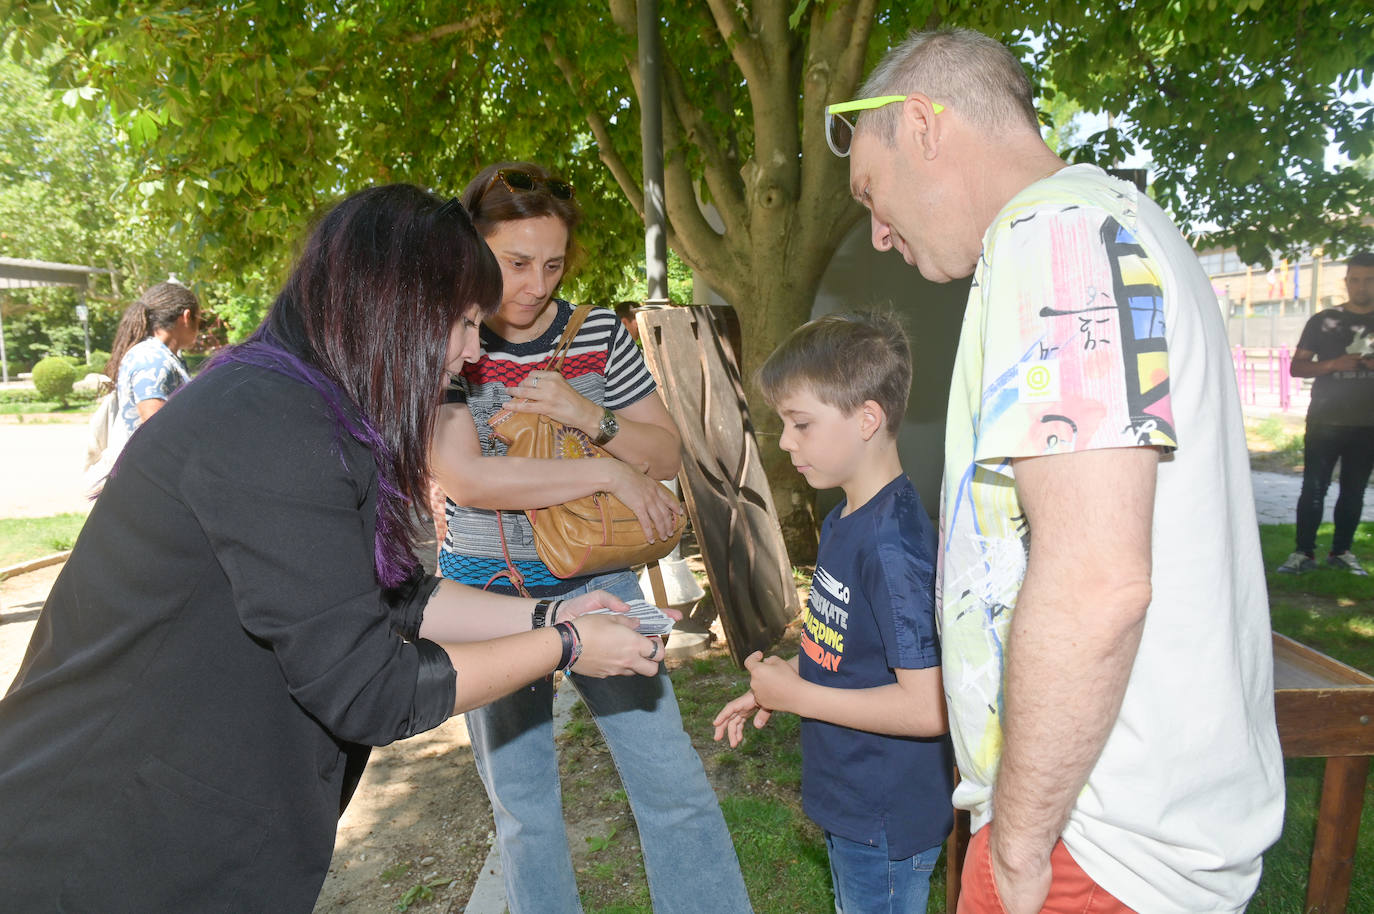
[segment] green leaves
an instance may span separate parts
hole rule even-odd
[[[1359,4],[1249,0],[1136,0],[1122,4],[882,3],[866,18],[855,0],[730,5],[728,10],[686,0],[661,0],[670,244],[704,277],[735,301],[802,312],[831,250],[853,221],[842,162],[830,160],[818,138],[815,94],[848,97],[871,64],[912,27],[935,22],[979,28],[1008,41],[1046,90],[1044,104],[1063,128],[1072,109],[1114,112],[1115,128],[1083,137],[1055,135],[1055,143],[1072,159],[1109,163],[1144,149],[1154,160],[1153,189],[1187,228],[1221,226],[1215,238],[1249,246],[1365,243],[1358,216],[1374,205],[1374,183],[1356,170],[1324,168],[1328,141],[1353,158],[1374,152],[1374,118],[1368,105],[1341,97],[1374,79],[1374,21]],[[570,12],[556,3],[514,7],[503,0],[341,0],[325,6],[238,1],[215,7],[86,0],[61,6],[0,3],[11,56],[42,66],[64,110],[118,123],[133,156],[125,193],[153,226],[183,225],[181,236],[204,277],[233,281],[248,270],[278,272],[309,216],[339,195],[369,183],[408,180],[454,194],[490,160],[530,159],[552,167],[577,185],[587,217],[579,235],[590,256],[565,285],[566,294],[600,300],[632,292],[624,277],[641,261],[639,83],[634,4],[621,0]],[[709,229],[697,213],[696,198],[713,204],[724,225]],[[864,50],[859,66],[846,70],[843,56],[853,46]]]

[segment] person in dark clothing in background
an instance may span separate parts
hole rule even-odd
[[[1340,465],[1339,492],[1334,509],[1334,533],[1326,564],[1364,577],[1368,572],[1350,550],[1363,508],[1364,495],[1374,464],[1374,252],[1360,252],[1349,258],[1345,280],[1349,300],[1344,305],[1316,313],[1305,324],[1291,363],[1292,377],[1313,378],[1304,445],[1304,476],[1296,514],[1296,549],[1276,570],[1281,573],[1296,574],[1316,569],[1316,535],[1335,466]]]

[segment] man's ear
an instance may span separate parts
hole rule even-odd
[[[873,400],[866,400],[860,407],[860,432],[865,441],[869,440],[886,425],[886,416],[882,406]]]
[[[902,130],[913,140],[914,148],[918,150],[923,158],[934,159],[938,154],[942,138],[941,123],[934,110],[934,104],[928,96],[922,93],[911,93],[902,104]]]

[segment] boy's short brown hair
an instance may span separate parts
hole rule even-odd
[[[895,438],[906,409],[912,375],[910,347],[904,328],[891,311],[838,313],[827,315],[799,327],[769,356],[757,374],[757,381],[766,401],[772,406],[798,390],[807,390],[821,401],[850,415],[869,400],[877,402],[885,412],[888,432]]]

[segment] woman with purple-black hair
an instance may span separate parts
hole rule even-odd
[[[0,880],[7,910],[309,912],[328,869],[338,815],[358,783],[369,749],[422,731],[562,668],[594,676],[657,673],[660,644],[637,634],[627,618],[585,611],[626,606],[604,591],[561,602],[500,597],[425,575],[414,557],[413,506],[424,504],[429,484],[426,455],[448,376],[477,355],[477,324],[500,304],[501,272],[460,204],[403,184],[355,193],[324,216],[263,324],[249,341],[221,355],[130,438],[44,608],[18,676],[0,706]]]

